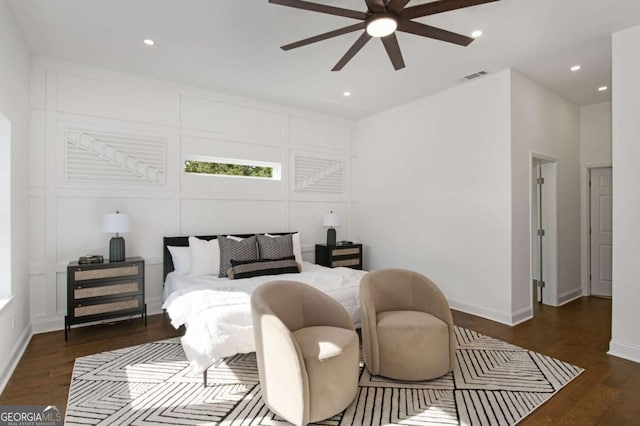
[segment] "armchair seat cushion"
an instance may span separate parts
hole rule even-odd
[[[292,333],[297,344],[301,351],[309,381],[309,398],[311,402],[309,415],[310,423],[330,417],[346,408],[356,396],[359,372],[358,366],[359,360],[359,342],[357,332],[348,329],[329,326],[313,326],[300,329]]]
[[[378,313],[377,318],[377,330],[379,346],[380,375],[400,380],[426,380],[441,376],[450,371],[450,358],[449,354],[450,332],[448,324],[431,314],[418,311],[404,310],[402,311],[389,311]]]

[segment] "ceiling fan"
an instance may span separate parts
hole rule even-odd
[[[410,7],[406,7],[410,0],[365,0],[367,7],[367,11],[363,12],[299,0],[269,0],[269,3],[333,15],[355,19],[362,22],[288,44],[280,47],[286,51],[362,29],[366,30],[361,35],[332,69],[332,71],[340,71],[362,48],[372,37],[380,38],[391,61],[395,70],[403,69],[405,65],[395,32],[400,31],[464,46],[469,45],[474,39],[470,37],[416,22],[412,19],[492,2],[500,0],[439,0]]]

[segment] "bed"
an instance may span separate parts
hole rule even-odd
[[[348,268],[328,268],[306,262],[301,263],[301,272],[276,275],[267,275],[238,279],[221,278],[213,274],[192,276],[176,269],[169,247],[173,250],[177,247],[189,247],[189,237],[164,237],[163,242],[163,269],[165,281],[163,291],[164,302],[163,307],[170,317],[172,325],[177,328],[184,325],[186,330],[181,340],[185,353],[194,373],[203,373],[206,387],[206,369],[226,357],[241,353],[253,352],[255,348],[250,307],[250,298],[252,291],[260,285],[273,280],[291,280],[303,282],[313,286],[328,294],[342,304],[356,324],[360,323],[359,302],[359,283],[365,272]],[[196,236],[197,240],[208,241],[215,240],[216,236]],[[234,235],[240,238],[249,238],[255,234]],[[285,236],[291,233],[275,233],[270,236]],[[296,260],[299,260],[299,235]]]

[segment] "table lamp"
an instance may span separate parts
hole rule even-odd
[[[104,215],[103,220],[103,232],[108,233],[115,233],[115,236],[111,238],[109,246],[109,262],[121,262],[125,261],[125,242],[123,237],[118,234],[125,233],[130,231],[130,217],[126,214],[122,214],[118,211],[115,213],[109,213]]]
[[[341,225],[340,217],[336,212],[330,211],[324,215],[323,220],[323,226],[328,227],[327,234],[327,246],[336,246],[336,230],[333,228]]]

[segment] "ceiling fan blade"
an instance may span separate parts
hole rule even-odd
[[[282,46],[281,45],[281,49],[286,51],[328,39],[334,37],[342,35],[365,28],[367,23],[360,23],[338,29],[292,43]]]
[[[365,31],[363,33],[339,61],[332,69],[331,71],[339,71],[353,58],[372,37]]]
[[[393,65],[395,70],[403,69],[405,65],[396,35],[393,32],[391,35],[381,38],[384,45],[386,51]]]
[[[400,14],[402,19],[403,18],[411,19],[435,14],[449,11],[488,3],[498,1],[500,0],[440,0],[415,6],[404,9]]]
[[[468,45],[475,40],[470,37],[441,29],[416,22],[410,21],[400,21],[398,25],[398,30],[409,33],[430,38],[464,46]]]
[[[361,20],[366,20],[368,17],[368,13],[357,11],[319,4],[300,0],[269,0],[269,3],[285,6],[333,15],[338,16]]]
[[[369,11],[373,13],[386,12],[385,4],[384,4],[383,0],[365,0],[366,3]]]
[[[400,14],[404,7],[408,4],[410,0],[391,0],[387,3],[386,7],[387,11],[396,14]]]

